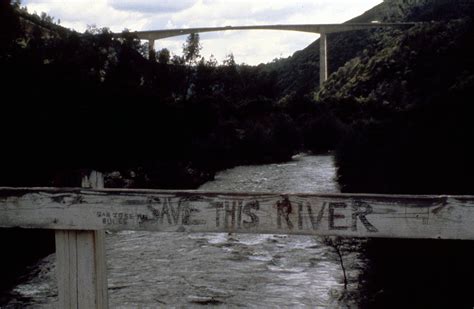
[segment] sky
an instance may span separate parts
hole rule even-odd
[[[44,12],[58,20],[62,26],[82,32],[90,25],[109,28],[115,32],[120,32],[126,28],[133,31],[198,27],[259,25],[276,24],[300,24],[341,23],[359,15],[383,1],[381,0],[70,0],[66,1],[54,0],[23,0],[21,5],[27,7],[29,12]],[[256,30],[246,31],[226,31],[200,34],[202,48],[201,55],[208,59],[212,54],[220,63],[228,54],[233,53],[236,62],[254,65],[269,62],[276,58],[287,57],[311,44],[319,35],[289,31]],[[168,48],[172,54],[181,55],[186,36],[182,36],[155,41],[155,49]]]

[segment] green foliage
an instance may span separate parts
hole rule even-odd
[[[187,38],[185,44],[183,44],[183,55],[184,59],[187,64],[196,64],[201,56],[200,53],[202,47],[200,43],[200,38],[199,34],[195,33],[191,33]]]
[[[277,87],[280,99],[278,104],[304,126],[298,126],[305,148],[318,152],[333,147],[338,147],[337,155],[339,179],[345,191],[399,193],[456,192],[473,193],[468,187],[467,173],[462,170],[474,170],[469,160],[473,128],[465,117],[471,113],[473,71],[472,22],[474,7],[471,1],[455,0],[400,1],[390,0],[383,3],[348,22],[368,22],[375,20],[386,22],[415,21],[430,21],[409,30],[405,28],[355,31],[328,35],[329,63],[330,79],[319,90],[319,41],[315,42],[303,50],[286,59],[278,59],[266,65],[265,70],[277,73]],[[449,168],[451,161],[457,164]]]
[[[52,23],[54,22],[54,18],[53,17],[48,15],[47,13],[43,12],[42,12],[40,16],[42,22],[48,23]]]
[[[472,72],[472,44],[468,38],[472,33],[472,21],[468,19],[453,20],[448,23],[435,22],[414,27],[410,30],[378,30],[329,35],[331,76],[323,88],[313,95],[318,86],[319,59],[317,42],[288,59],[277,60],[268,65],[253,66],[237,65],[231,53],[220,66],[213,57],[207,60],[200,56],[199,35],[190,35],[183,48],[184,56],[171,55],[166,50],[158,51],[158,62],[146,60],[146,46],[126,30],[120,40],[113,39],[110,29],[91,27],[83,34],[60,30],[39,19],[37,26],[28,31],[20,26],[37,19],[6,7],[0,20],[8,31],[2,32],[1,74],[5,90],[21,94],[18,102],[8,101],[2,105],[2,112],[7,120],[2,125],[5,132],[12,127],[34,126],[36,134],[48,136],[59,130],[69,135],[64,141],[47,141],[41,147],[38,141],[23,137],[19,129],[12,137],[15,151],[5,170],[16,170],[22,165],[27,171],[41,165],[44,177],[51,180],[53,171],[83,167],[94,167],[102,169],[140,169],[140,180],[135,185],[161,187],[194,186],[219,169],[238,164],[285,160],[297,151],[308,150],[323,152],[336,148],[341,181],[347,190],[353,189],[358,175],[367,175],[366,186],[354,189],[387,192],[415,192],[415,183],[403,182],[392,175],[406,175],[417,166],[425,166],[420,171],[427,171],[445,153],[436,149],[435,135],[447,146],[442,149],[462,149],[463,154],[457,151],[459,165],[465,164],[471,154],[461,142],[473,136],[468,116],[471,111],[466,99],[470,95],[474,78]],[[82,140],[84,123],[94,124],[92,137],[86,142],[97,151],[92,155],[69,141]],[[28,169],[19,154],[30,153],[29,147],[40,147],[46,151],[40,157],[29,160]],[[408,164],[410,146],[418,153]],[[452,176],[445,167],[439,169],[442,175]],[[404,8],[404,12],[414,18],[416,12]],[[372,11],[363,18],[378,19]],[[393,163],[389,169],[383,165],[385,159]],[[12,179],[6,171],[4,179]],[[384,181],[389,174],[393,181]],[[37,184],[45,184],[38,180],[31,180]]]
[[[0,1],[0,27],[5,30],[0,31],[0,60],[2,60],[10,58],[17,47],[16,40],[20,38],[22,34],[20,25],[19,18],[15,13],[15,10],[9,5],[7,1]],[[5,31],[7,28],[10,31]]]
[[[467,177],[474,172],[472,142],[474,135],[474,127],[469,116],[473,114],[474,62],[472,57],[474,46],[471,40],[474,30],[472,18],[465,18],[444,22],[433,22],[416,26],[405,32],[390,32],[379,36],[377,44],[371,45],[371,50],[352,60],[333,74],[316,96],[320,104],[325,104],[346,124],[350,126],[349,133],[337,153],[340,181],[347,191],[395,193],[473,193]],[[359,180],[362,174],[365,181]]]
[[[231,53],[226,56],[226,57],[223,61],[223,65],[226,66],[231,67],[235,67],[236,65],[236,64],[233,53]]]
[[[170,63],[171,59],[171,55],[169,50],[165,48],[164,48],[157,52],[157,57],[156,57],[158,62],[162,64],[166,64]]]
[[[1,108],[8,121],[2,122],[2,129],[22,127],[25,135],[18,128],[5,142],[12,145],[11,156],[1,165],[2,175],[0,182],[11,185],[51,185],[55,180],[64,184],[64,178],[54,176],[85,167],[106,170],[134,171],[137,176],[128,185],[134,186],[167,188],[192,187],[211,177],[216,170],[238,164],[286,160],[301,147],[301,140],[296,137],[300,125],[277,104],[276,85],[277,75],[261,67],[237,66],[231,54],[222,66],[212,57],[207,60],[199,56],[199,36],[191,36],[186,49],[189,53],[182,57],[175,56],[170,59],[169,51],[163,50],[158,53],[158,62],[146,59],[140,41],[125,29],[120,39],[114,39],[109,29],[90,26],[84,34],[68,31],[59,36],[45,36],[42,28],[38,26],[36,34],[26,32],[12,23],[6,26],[20,30],[8,41],[14,43],[20,37],[28,38],[23,48],[17,48],[16,44],[4,45],[11,57],[1,59],[4,88],[10,92],[20,94],[17,101],[6,101]],[[35,139],[28,128],[32,127],[38,136],[55,136],[59,131],[67,138]],[[37,147],[44,149],[40,154],[27,158],[21,157]]]

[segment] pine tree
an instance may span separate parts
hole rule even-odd
[[[200,39],[199,34],[195,33],[191,33],[187,38],[186,42],[183,46],[183,53],[184,59],[187,64],[196,64],[201,57],[200,52],[202,48],[201,44],[200,43]]]

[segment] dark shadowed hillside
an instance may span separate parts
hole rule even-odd
[[[9,1],[3,1],[1,27],[6,30],[1,38],[0,71],[5,99],[0,107],[0,111],[5,118],[0,129],[10,132],[4,141],[10,150],[0,165],[0,185],[76,185],[80,170],[92,168],[121,175],[110,180],[110,185],[168,188],[191,188],[214,176],[214,171],[239,164],[269,162],[286,160],[302,147],[298,135],[299,129],[285,110],[276,104],[276,75],[259,67],[239,66],[231,59],[221,66],[211,59],[197,58],[193,63],[180,59],[169,59],[163,63],[144,57],[144,46],[130,34],[124,33],[125,39],[117,40],[107,28],[99,29],[92,28],[81,34],[55,25],[53,17],[31,15],[17,5],[10,6]],[[125,180],[129,175],[135,175],[133,180]]]
[[[401,0],[385,0],[384,2],[367,11],[363,14],[346,22],[349,23],[369,23],[373,21],[388,22],[416,22],[436,20],[438,21],[472,15],[472,4],[465,0],[421,0],[417,1]],[[293,95],[297,97],[315,90],[319,87],[319,40],[317,40],[304,49],[296,52],[290,57],[276,61],[267,65],[268,70],[276,70],[279,76],[278,85],[281,95]],[[372,45],[377,44],[380,34],[391,31],[386,29],[379,30],[365,30],[331,34],[328,35],[328,58],[329,74],[334,72],[348,61],[363,53],[365,49],[370,50]]]
[[[300,107],[305,102],[320,112],[313,116],[331,120],[318,122],[317,130],[309,130],[315,141],[321,134],[331,140],[331,145],[340,144],[337,154],[340,182],[344,191],[391,193],[473,193],[467,178],[473,171],[471,144],[473,134],[471,125],[472,77],[473,68],[472,21],[474,14],[474,4],[469,1],[434,0],[416,1],[388,0],[348,22],[370,22],[375,20],[383,22],[421,22],[413,28],[377,29],[332,34],[328,36],[329,80],[319,90],[319,40],[288,58],[270,63],[266,69],[278,71],[278,85],[281,92],[281,101],[289,109]],[[311,147],[311,137],[305,137],[305,144],[315,151],[319,147]]]
[[[472,123],[474,90],[474,45],[472,41],[474,30],[472,17],[464,17],[460,14],[461,18],[424,23],[403,32],[386,32],[378,36],[378,41],[360,55],[347,63],[331,76],[317,95],[318,102],[327,105],[347,127],[349,133],[338,151],[338,160],[340,181],[346,191],[392,193],[434,193],[469,194],[473,193],[469,179],[474,171],[472,142],[474,135],[474,127]]]

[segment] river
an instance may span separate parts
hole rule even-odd
[[[126,231],[108,234],[106,239],[108,269],[109,303],[111,308],[154,308],[161,306],[193,307],[202,305],[260,307],[270,307],[283,306],[325,308],[358,307],[360,278],[367,263],[359,249],[361,241],[347,241],[338,246],[342,252],[342,262],[346,269],[347,288],[344,287],[344,277],[339,256],[335,246],[329,245],[327,239],[309,236],[226,234],[213,234],[157,233]],[[297,155],[288,163],[236,167],[216,174],[215,179],[201,186],[199,190],[219,191],[322,193],[335,193],[340,191],[335,179],[336,171],[333,157],[329,155]],[[53,308],[57,298],[57,290],[55,276],[55,257],[53,253],[34,266],[22,282],[11,291],[11,299],[5,308]]]

